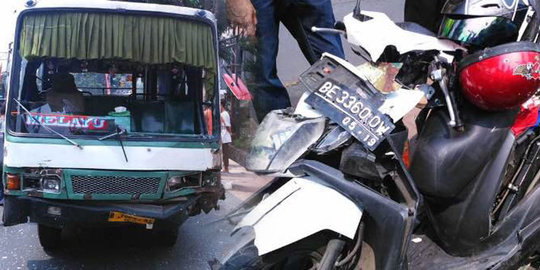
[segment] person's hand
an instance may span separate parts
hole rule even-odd
[[[230,22],[234,27],[238,27],[243,35],[250,36],[255,36],[257,22],[256,11],[250,0],[226,0],[227,16]]]

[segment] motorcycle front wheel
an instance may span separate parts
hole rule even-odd
[[[250,242],[241,248],[222,265],[220,270],[258,270],[262,269],[267,270],[300,270],[317,269],[319,265],[323,265],[323,258],[329,239],[321,236],[307,238],[276,251],[262,256],[258,256],[258,251],[253,241]]]

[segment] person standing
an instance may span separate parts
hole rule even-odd
[[[246,36],[256,36],[257,40],[258,50],[256,65],[256,85],[254,89],[253,102],[258,120],[261,121],[267,113],[273,110],[286,108],[291,106],[289,95],[277,75],[276,59],[278,54],[279,36],[279,26],[282,22],[296,40],[303,54],[311,65],[321,57],[322,53],[327,52],[343,58],[344,54],[340,36],[336,34],[320,33],[315,33],[310,30],[314,26],[324,28],[333,28],[335,21],[331,0],[226,0],[228,20],[235,26],[240,28]]]
[[[5,133],[4,135],[5,125],[5,117],[6,107],[6,103],[5,101],[1,104],[0,109],[0,146],[3,150],[4,139]],[[3,184],[1,180],[0,179],[0,206],[4,204],[4,193]],[[3,156],[4,155],[0,156],[0,164],[3,164]],[[1,173],[1,168],[0,171]]]
[[[209,105],[205,105],[207,104],[203,105],[203,113],[207,129],[208,135],[213,135],[213,122],[212,120],[213,116],[212,111],[212,107]]]
[[[231,137],[232,131],[231,126],[230,115],[226,108],[226,103],[222,99],[220,108],[221,114],[221,132],[223,160],[223,170],[225,173],[229,173],[229,165],[230,145],[232,142],[232,135]]]

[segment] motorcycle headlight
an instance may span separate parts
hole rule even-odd
[[[321,117],[308,119],[284,113],[282,110],[273,111],[267,115],[259,127],[252,143],[251,149],[246,160],[247,169],[252,171],[268,173],[284,171],[295,161],[304,154],[306,150],[320,138],[323,133],[325,126],[325,118]]]
[[[324,154],[329,152],[335,150],[343,145],[352,138],[352,135],[344,129],[339,126],[336,126],[322,138],[314,148],[314,152],[320,154]]]

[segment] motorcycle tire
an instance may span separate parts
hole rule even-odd
[[[253,241],[250,242],[241,248],[220,267],[220,270],[258,270],[262,269],[269,270],[302,270],[312,268],[314,264],[322,264],[323,256],[329,239],[320,235],[307,238],[271,253],[262,256],[258,256],[258,251]]]

